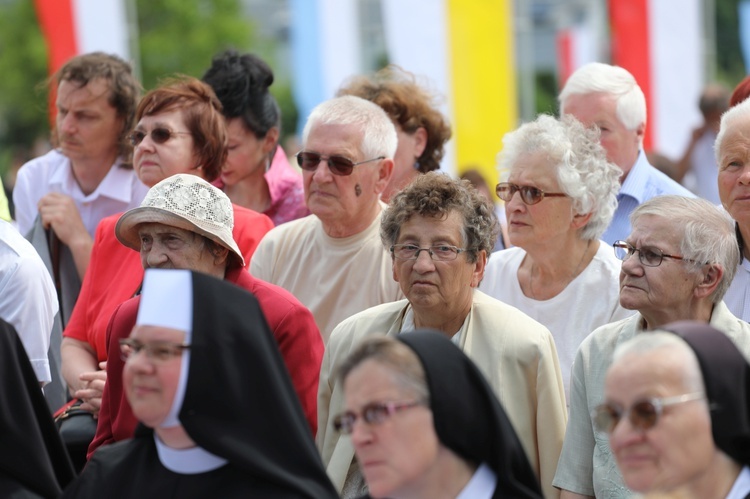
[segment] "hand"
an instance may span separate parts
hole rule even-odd
[[[84,388],[77,390],[74,394],[75,397],[81,399],[83,402],[80,407],[91,412],[95,419],[98,418],[98,413],[101,407],[102,395],[106,380],[107,374],[105,369],[97,371],[81,373],[79,377],[83,384]],[[106,366],[105,362],[98,364],[101,368],[103,364]]]
[[[38,208],[44,227],[53,229],[59,239],[68,246],[72,246],[77,242],[81,240],[92,239],[83,223],[77,208],[72,198],[64,194],[58,193],[50,193],[41,198],[38,204]]]

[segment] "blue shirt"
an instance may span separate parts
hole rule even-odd
[[[602,239],[609,244],[613,244],[617,240],[625,240],[631,233],[630,215],[637,206],[657,196],[664,195],[679,195],[694,198],[694,194],[649,164],[644,153],[641,149],[635,164],[627,176],[617,196],[618,205],[613,218]]]

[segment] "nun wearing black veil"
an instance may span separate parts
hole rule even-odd
[[[13,326],[0,318],[0,496],[4,499],[23,499],[56,498],[75,475],[65,449],[60,439],[36,377],[25,350]]]
[[[513,427],[489,385],[473,362],[444,335],[430,331],[416,331],[392,337],[375,337],[364,340],[342,364],[339,374],[344,387],[345,411],[333,419],[334,428],[342,433],[350,435],[358,461],[372,498],[428,499],[433,497],[467,499],[522,498],[543,498],[540,485]]]
[[[64,493],[63,498],[233,498],[262,497],[285,498],[337,498],[317,453],[299,402],[277,346],[254,297],[246,291],[207,275],[181,270],[150,269],[146,271],[136,325],[129,339],[121,340],[122,354],[126,360],[123,377],[125,391],[134,413],[141,423],[133,439],[99,448],[80,476]]]

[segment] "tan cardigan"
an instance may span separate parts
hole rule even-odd
[[[517,309],[475,290],[472,307],[460,331],[460,347],[477,365],[486,377],[505,409],[526,451],[532,466],[540,478],[545,497],[552,498],[560,496],[552,484],[565,432],[567,413],[562,380],[554,340],[546,328]],[[354,457],[354,450],[348,437],[341,437],[331,426],[331,418],[343,408],[343,388],[336,376],[339,365],[363,338],[372,334],[397,335],[401,330],[404,316],[410,305],[406,299],[373,307],[351,317],[335,328],[327,346],[321,369],[318,397],[318,424],[317,443],[329,476],[340,493]]]

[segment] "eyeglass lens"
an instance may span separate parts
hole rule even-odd
[[[150,135],[153,142],[160,145],[165,143],[174,135],[179,132],[173,132],[166,128],[158,127],[151,130]],[[134,130],[129,136],[131,144],[135,147],[141,143],[148,134],[146,132],[139,130]]]
[[[631,425],[635,428],[642,430],[646,430],[655,426],[658,420],[660,411],[651,401],[645,400],[636,403],[627,411]],[[596,424],[598,429],[607,433],[611,433],[618,424],[626,412],[619,408],[608,405],[601,406],[597,411]]]
[[[342,156],[338,156],[334,155],[327,158],[327,164],[331,172],[337,175],[346,176],[351,174],[355,165],[351,160]],[[304,170],[311,171],[315,171],[323,157],[319,154],[311,152],[301,152],[297,154],[297,161],[299,166]]]
[[[636,248],[629,244],[623,241],[616,241],[613,246],[614,248],[616,257],[621,260],[625,261],[636,252],[638,252],[639,260],[644,266],[659,266],[663,259],[663,253],[656,248],[644,247],[640,248]]]

